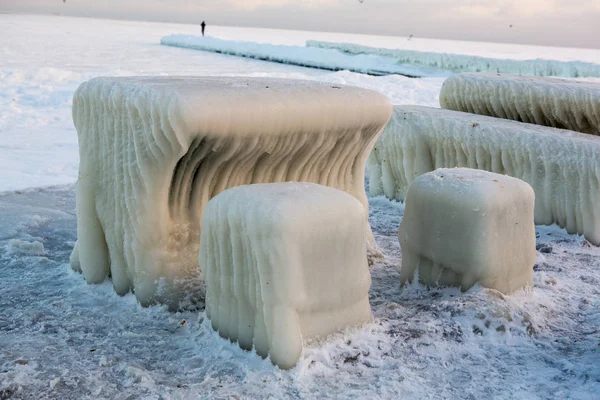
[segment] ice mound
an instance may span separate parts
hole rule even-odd
[[[544,225],[556,223],[571,233],[583,234],[590,242],[600,246],[600,157],[600,137],[564,130],[459,112],[418,106],[397,106],[389,123],[374,148],[368,160],[370,190],[373,195],[384,195],[389,198],[404,201],[408,187],[416,177],[439,168],[462,167],[485,170],[518,178],[530,184],[535,192],[535,223]]]
[[[365,225],[366,209],[356,198],[336,189],[308,183],[277,183],[240,186],[223,192],[209,201],[203,217],[199,262],[203,267],[206,283],[206,310],[214,329],[247,350],[255,348],[258,354],[264,357],[270,356],[272,362],[285,369],[292,368],[301,356],[304,340],[320,337],[372,320],[368,294],[371,281],[366,258]]]
[[[35,240],[31,242],[29,241],[17,239],[10,239],[7,245],[7,249],[9,253],[13,253],[31,255],[45,255],[45,250],[44,245],[39,241]]]
[[[534,193],[530,185],[518,179],[484,171],[464,168],[442,169],[421,175],[413,181],[408,190],[405,213],[401,222],[398,235],[402,251],[401,283],[411,282],[416,274],[425,285],[460,286],[464,291],[478,282],[483,286],[508,293],[533,283],[533,267],[536,261],[536,242],[534,220]]]
[[[393,58],[398,63],[431,70],[459,72],[479,72],[502,73],[535,76],[586,77],[600,77],[600,65],[598,64],[576,61],[564,61],[540,59],[524,60],[515,60],[446,53],[426,52],[409,50],[378,48],[348,43],[336,43],[310,40],[306,42],[307,47],[326,49],[335,49],[347,54],[360,55],[375,55]]]
[[[443,84],[440,95],[440,103],[442,108],[490,116],[577,131],[590,134],[600,135],[600,83],[570,81],[550,78],[526,77],[511,75],[466,73],[450,77]]]
[[[373,75],[382,75],[397,74],[411,77],[440,76],[440,72],[430,71],[408,65],[402,65],[392,58],[368,54],[355,56],[341,53],[334,50],[285,45],[277,45],[253,42],[224,40],[211,37],[203,37],[188,35],[171,35],[161,38],[161,45],[186,48],[225,54],[267,61],[335,71],[346,70],[354,72]]]
[[[347,86],[303,81],[271,79],[175,77],[129,77],[125,78],[96,78],[82,84],[74,95],[73,115],[78,134],[81,159],[77,189],[78,240],[72,256],[73,268],[81,270],[89,282],[102,282],[110,273],[116,291],[121,294],[133,289],[140,302],[145,305],[159,301],[175,308],[183,297],[194,291],[201,277],[197,262],[202,214],[207,201],[225,189],[244,184],[266,182],[309,181],[341,189],[354,196],[367,208],[368,204],[364,187],[364,164],[377,136],[389,118],[392,108],[386,97],[375,92]],[[368,243],[375,247],[365,216]]]

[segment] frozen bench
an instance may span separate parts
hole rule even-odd
[[[538,77],[526,77],[513,75],[465,73],[452,76],[444,82],[440,95],[440,103],[443,108],[452,110],[461,111],[577,131],[600,136],[600,83]]]
[[[404,201],[409,186],[416,177],[439,168],[464,167],[489,171],[518,178],[530,184],[535,191],[535,222],[542,225],[557,224],[569,232],[582,234],[593,244],[600,246],[600,137],[564,130],[454,111],[416,106],[395,106],[392,118],[376,144],[368,160],[369,180],[371,195],[384,195],[389,198]]]
[[[308,183],[274,183],[241,186],[226,190],[208,202],[203,216],[199,262],[203,267],[206,284],[206,311],[213,327],[222,336],[236,342],[247,351],[254,347],[260,356],[270,355],[272,362],[286,369],[293,367],[301,355],[304,340],[322,337],[350,326],[370,321],[369,289],[371,281],[366,258],[365,224],[366,210],[357,199],[339,190]]]
[[[96,78],[82,84],[74,94],[73,115],[78,134],[81,160],[77,188],[78,241],[71,257],[73,269],[82,271],[89,283],[102,282],[110,273],[116,291],[121,294],[133,289],[138,300],[144,305],[159,301],[176,308],[183,295],[194,291],[202,275],[197,264],[200,233],[200,223],[204,208],[210,199],[227,188],[250,183],[294,181],[314,182],[343,190],[368,207],[364,186],[364,164],[375,140],[390,116],[392,107],[386,97],[375,92],[347,86],[304,81],[273,79],[185,77],[130,77],[126,78]],[[367,229],[367,239],[371,247],[375,246],[371,231]]]
[[[402,251],[401,284],[412,281],[417,272],[420,282],[430,286],[458,286],[465,290],[478,282],[483,286],[507,293],[528,285],[532,285],[533,269],[536,259],[536,242],[534,220],[534,192],[528,184],[518,179],[485,171],[462,168],[437,170],[420,176],[412,183],[408,191],[405,213],[399,228],[399,239]]]

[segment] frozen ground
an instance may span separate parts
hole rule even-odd
[[[432,290],[416,285],[400,291],[395,264],[401,262],[396,230],[403,211],[402,206],[379,197],[370,199],[372,227],[387,259],[372,268],[371,302],[376,319],[373,323],[308,347],[303,362],[287,373],[219,338],[207,326],[202,309],[171,313],[160,307],[142,309],[132,295],[117,297],[109,282],[91,287],[66,265],[75,236],[74,189],[78,163],[77,141],[70,114],[72,93],[79,83],[95,75],[172,74],[270,76],[313,79],[358,85],[382,91],[397,104],[437,105],[442,79],[412,79],[400,77],[372,77],[346,72],[331,73],[221,55],[159,46],[160,37],[173,33],[198,34],[197,26],[53,17],[0,15],[0,191],[11,191],[0,195],[0,398],[57,399],[114,398],[443,398],[557,398],[594,399],[600,392],[600,249],[555,227],[538,227],[538,254],[533,290],[508,296],[477,287],[464,294],[452,289]],[[385,47],[388,38],[215,27],[211,34],[227,39],[299,45],[308,39],[350,42]],[[490,51],[505,51],[517,58],[522,54],[549,51],[593,62],[594,50],[530,48],[451,42],[484,56]],[[53,188],[20,190],[56,184],[69,184]],[[424,50],[438,51],[435,42]],[[427,41],[410,41],[423,47]]]
[[[74,186],[53,187],[0,195],[0,275],[0,387],[7,398],[158,398],[491,398],[531,399],[538,398],[591,399],[600,392],[600,294],[598,272],[600,250],[554,227],[538,228],[538,258],[534,276],[535,288],[505,297],[495,291],[477,287],[464,294],[454,289],[431,290],[415,285],[400,291],[398,274],[393,266],[401,261],[396,230],[404,208],[381,197],[371,199],[371,222],[378,241],[385,251],[386,261],[372,268],[373,282],[370,296],[375,322],[336,336],[321,345],[313,344],[306,349],[305,357],[295,369],[287,373],[223,340],[209,328],[202,309],[170,314],[162,307],[140,308],[133,295],[118,297],[109,283],[89,287],[81,276],[66,265],[75,235]]]

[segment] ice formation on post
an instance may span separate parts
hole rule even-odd
[[[364,164],[375,140],[391,114],[392,107],[386,97],[375,92],[347,86],[279,79],[176,77],[128,77],[124,78],[96,78],[82,84],[74,95],[73,114],[79,138],[80,166],[77,191],[78,242],[72,258],[75,268],[80,268],[89,282],[102,282],[110,272],[116,292],[123,294],[133,289],[141,304],[163,302],[174,308],[201,276],[197,265],[202,212],[207,201],[225,189],[249,183],[295,181],[309,181],[341,189],[354,196],[367,208],[364,186]],[[367,240],[374,246],[373,236],[368,229]]]
[[[470,73],[456,75],[449,78],[443,84],[440,95],[441,108],[490,116],[577,131],[590,134],[600,135],[600,83],[571,81],[558,79],[494,74],[479,74]]]
[[[533,76],[585,77],[600,77],[600,65],[595,63],[576,61],[565,61],[542,59],[521,60],[487,57],[450,53],[430,52],[400,49],[379,48],[349,43],[336,43],[310,40],[306,42],[307,47],[326,49],[335,49],[347,54],[360,55],[372,55],[383,56],[392,58],[399,64],[421,68],[432,71],[473,72],[503,73]]]
[[[590,242],[600,246],[600,157],[600,137],[564,130],[448,110],[414,106],[397,106],[390,121],[374,148],[368,160],[370,190],[373,195],[384,195],[389,198],[404,201],[408,187],[416,177],[439,168],[463,167],[485,170],[518,178],[530,184],[535,191],[535,223],[545,225],[555,223],[567,229],[569,233],[583,234]]]
[[[483,286],[505,293],[509,293],[524,286],[532,284],[533,269],[536,259],[536,244],[534,220],[534,193],[530,185],[518,179],[485,171],[463,168],[441,169],[419,176],[410,186],[406,200],[406,207],[398,235],[402,251],[401,283],[411,282],[417,273],[420,281],[427,285],[460,286],[464,291],[478,282]]]
[[[263,357],[269,355],[273,363],[285,369],[293,368],[301,355],[304,340],[320,337],[372,320],[368,294],[371,281],[366,258],[365,226],[366,209],[356,198],[333,188],[307,183],[273,183],[241,186],[224,191],[211,200],[206,207],[202,222],[199,263],[203,268],[206,284],[206,311],[213,327],[222,336],[236,342],[243,348],[249,350],[253,348]]]

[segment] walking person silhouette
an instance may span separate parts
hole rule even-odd
[[[204,21],[203,20],[201,24],[202,36],[204,36],[205,30],[206,25]]]

